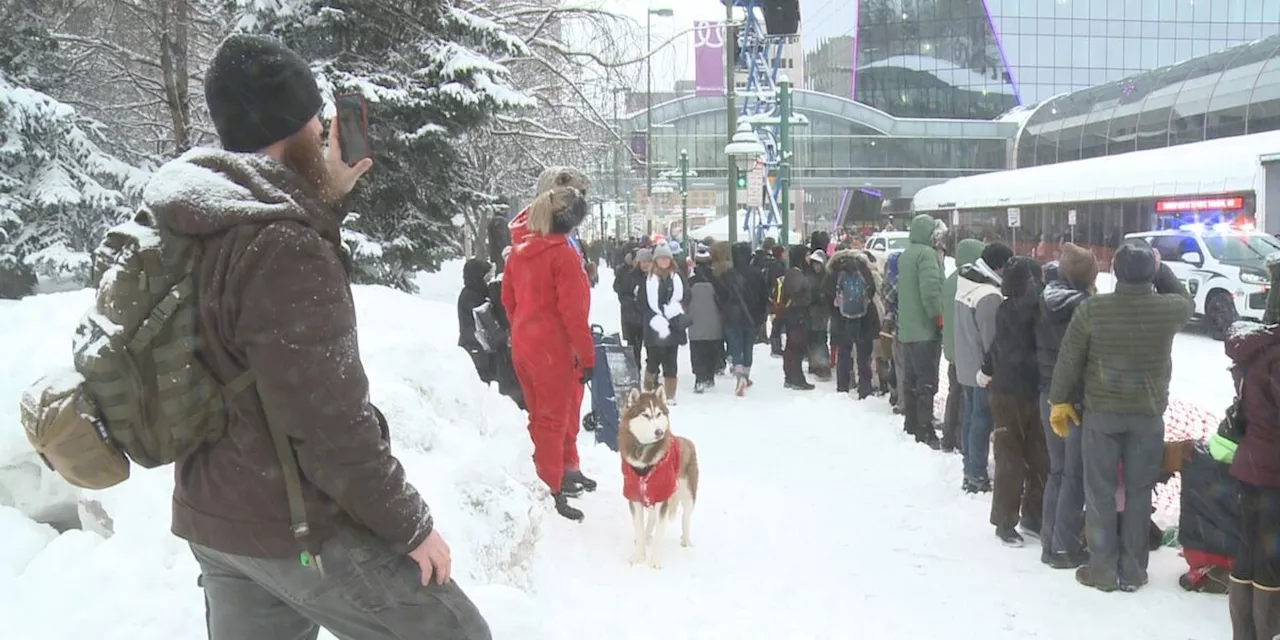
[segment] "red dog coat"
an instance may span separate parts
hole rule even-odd
[[[674,494],[676,489],[680,459],[680,447],[679,440],[673,436],[669,448],[663,458],[641,475],[625,460],[621,461],[624,480],[623,491],[625,497],[632,502],[639,502],[648,508],[669,500]]]

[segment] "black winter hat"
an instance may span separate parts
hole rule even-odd
[[[982,260],[991,270],[998,270],[1006,266],[1006,264],[1014,255],[1013,251],[1007,246],[999,242],[994,242],[987,245],[984,249],[981,255]]]
[[[1131,240],[1123,243],[1116,252],[1113,259],[1113,272],[1118,282],[1128,284],[1141,284],[1153,282],[1156,272],[1156,257],[1154,251],[1146,242],[1139,240]]]
[[[205,80],[205,94],[208,107],[224,149],[234,152],[255,152],[291,136],[299,131],[318,115],[323,102],[312,71],[303,59],[274,38],[252,35],[232,35],[221,44],[212,61]]]

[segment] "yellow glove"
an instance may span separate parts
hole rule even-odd
[[[1057,436],[1061,438],[1067,438],[1071,422],[1078,426],[1081,422],[1079,415],[1074,406],[1068,403],[1051,405],[1050,422],[1052,429]]]

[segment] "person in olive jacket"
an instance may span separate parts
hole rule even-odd
[[[940,446],[933,419],[933,402],[938,387],[939,359],[941,348],[940,320],[942,312],[943,268],[933,239],[937,224],[931,216],[921,213],[910,222],[909,245],[899,259],[897,342],[901,345],[904,370],[903,397],[904,428],[920,442],[936,449]]]
[[[1070,401],[1076,388],[1084,383],[1083,455],[1086,499],[1086,534],[1090,555],[1089,564],[1076,570],[1077,582],[1104,591],[1135,591],[1147,582],[1148,536],[1153,488],[1162,470],[1164,413],[1167,408],[1173,338],[1194,313],[1194,303],[1183,284],[1148,244],[1138,239],[1124,242],[1113,258],[1113,271],[1117,279],[1115,293],[1096,295],[1077,308],[1062,343],[1049,392],[1051,426],[1058,435],[1065,435],[1071,423],[1080,424],[1080,416]],[[1116,494],[1119,467],[1123,464],[1125,507],[1118,540]]]

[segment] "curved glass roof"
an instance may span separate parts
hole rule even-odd
[[[1083,90],[1059,95],[1040,104],[1020,129],[1015,143],[1017,167],[1035,166],[1280,129],[1280,34]]]

